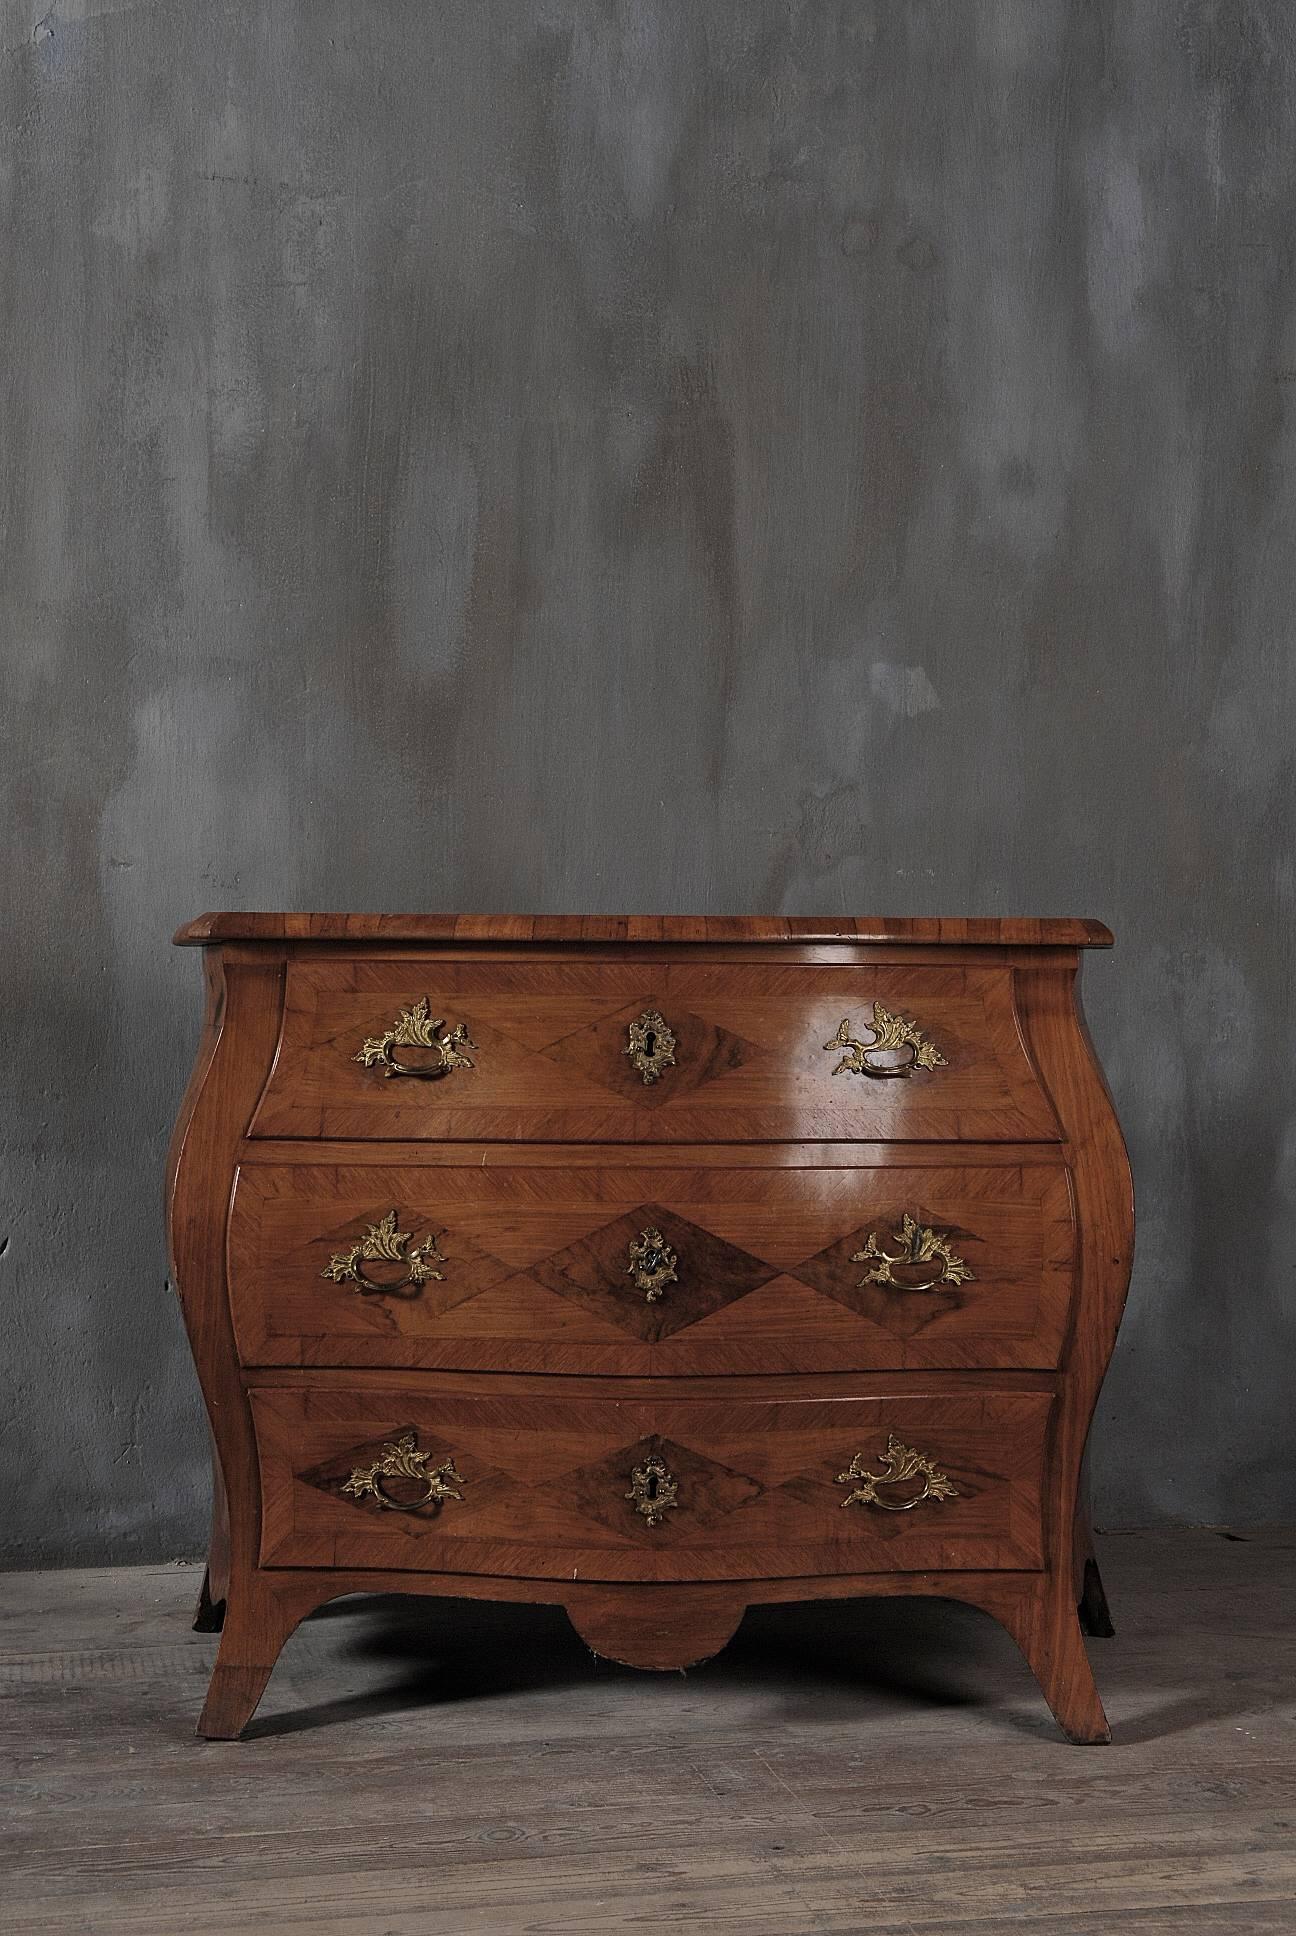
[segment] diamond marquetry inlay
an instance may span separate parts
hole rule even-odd
[[[657,1109],[687,1099],[725,1075],[745,1065],[761,1053],[756,1045],[670,1002],[647,988],[642,996],[614,1013],[575,1031],[542,1051],[554,1063],[577,1070],[623,1100],[633,1101],[638,1108]],[[648,1086],[625,1052],[629,1025],[650,1009],[666,1013],[674,1039],[674,1063]]]
[[[461,1228],[448,1225],[440,1218],[438,1240],[441,1252],[441,1277],[428,1279],[417,1286],[415,1298],[423,1314],[439,1317],[500,1284],[514,1274],[509,1265],[472,1240]],[[321,1254],[330,1249],[337,1249],[355,1236],[355,1224],[350,1221],[322,1234],[316,1244]],[[380,1293],[368,1300],[367,1320],[375,1330],[392,1316]],[[350,1296],[351,1290],[344,1282],[337,1295]]]
[[[752,1256],[661,1205],[647,1202],[530,1268],[529,1275],[549,1291],[587,1306],[591,1313],[615,1323],[644,1342],[656,1342],[708,1316],[780,1275],[778,1268]],[[676,1279],[659,1301],[649,1303],[625,1270],[629,1248],[647,1227],[655,1227],[676,1255]]]
[[[347,1491],[353,1473],[382,1459],[385,1451],[404,1437],[412,1436],[419,1452],[427,1455],[432,1467],[452,1458],[464,1487],[463,1502],[479,1514],[506,1493],[512,1483],[509,1477],[459,1447],[407,1424],[398,1423],[378,1436],[358,1443],[326,1461],[300,1473],[300,1481],[346,1503],[357,1511],[387,1516],[374,1496]],[[412,1523],[403,1522],[402,1531],[418,1530]],[[413,1485],[412,1492],[416,1497],[420,1487]]]
[[[789,1275],[900,1339],[913,1337],[935,1319],[962,1306],[971,1294],[963,1285],[942,1284],[932,1289],[919,1291],[864,1282],[865,1268],[853,1259],[873,1230],[886,1227],[888,1220],[884,1217],[853,1231],[825,1249],[787,1270]],[[939,1225],[942,1235],[975,1242],[974,1233],[949,1225]]]
[[[647,1538],[658,1544],[669,1527],[669,1537],[686,1538],[759,1497],[763,1489],[759,1482],[672,1439],[654,1436],[636,1440],[596,1463],[562,1475],[563,1494],[573,1502],[582,1516],[615,1533],[636,1541]],[[653,1452],[661,1456],[679,1487],[675,1507],[650,1530],[625,1496],[634,1470]]]
[[[869,1283],[857,1256],[872,1229],[889,1228],[887,1214],[852,1230],[798,1263],[783,1256],[777,1264],[757,1256],[659,1203],[647,1201],[577,1237],[571,1244],[525,1264],[503,1261],[484,1247],[479,1220],[475,1240],[451,1211],[439,1240],[445,1256],[444,1281],[432,1280],[418,1287],[419,1308],[434,1319],[502,1286],[526,1279],[648,1345],[672,1337],[785,1275],[900,1339],[911,1338],[945,1313],[959,1309],[975,1291],[956,1283],[919,1290]],[[676,1275],[656,1301],[647,1299],[626,1264],[632,1248],[647,1228],[656,1230],[675,1257]],[[366,1318],[372,1329],[395,1322],[380,1296],[366,1301]],[[975,1234],[952,1225],[939,1225],[942,1233],[964,1245],[977,1242]],[[318,1241],[325,1251],[339,1234],[325,1232]]]

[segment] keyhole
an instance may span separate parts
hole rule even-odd
[[[647,1479],[646,1494],[650,1502],[656,1500],[658,1496],[658,1475],[654,1472],[650,1472]]]
[[[649,1029],[644,1038],[644,1053],[650,1059],[655,1056],[657,1039],[655,1030]]]

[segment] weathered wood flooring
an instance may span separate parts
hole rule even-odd
[[[686,1676],[647,1677],[594,1662],[555,1612],[399,1599],[337,1602],[298,1630],[244,1743],[199,1744],[192,1732],[216,1640],[188,1631],[199,1570],[161,1567],[0,1576],[0,1928],[9,1936],[73,1931],[96,1935],[482,1936],[483,1932],[738,1932],[777,1936],[816,1932],[977,1932],[979,1936],[1259,1936],[1296,1930],[1296,1531],[1263,1530],[1235,1539],[1206,1531],[1109,1536],[1099,1546],[1119,1635],[1090,1645],[1116,1738],[1109,1749],[1066,1746],[1009,1639],[978,1613],[933,1602],[847,1604],[754,1612],[721,1659]]]

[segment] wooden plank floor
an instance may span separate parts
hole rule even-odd
[[[290,1641],[248,1740],[200,1744],[192,1732],[215,1642],[188,1629],[198,1570],[161,1567],[0,1576],[0,1920],[5,1936],[72,1931],[95,1935],[465,1936],[666,1931],[798,1936],[803,1932],[976,1932],[978,1936],[1259,1936],[1296,1930],[1296,1529],[1233,1537],[1207,1531],[1108,1536],[1100,1548],[1119,1633],[1090,1647],[1116,1736],[1111,1748],[1072,1749],[1059,1738],[1012,1643],[979,1613],[934,1602],[844,1604],[753,1613],[721,1659],[686,1676],[646,1677],[593,1661],[555,1612],[399,1599],[337,1602]]]

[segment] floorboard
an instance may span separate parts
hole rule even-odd
[[[1119,1633],[1089,1646],[1115,1735],[1109,1749],[1074,1749],[1060,1739],[1012,1642],[981,1614],[941,1602],[839,1604],[754,1611],[720,1659],[687,1675],[642,1676],[593,1659],[553,1610],[394,1598],[340,1601],[303,1625],[286,1649],[261,1710],[243,1743],[200,1743],[192,1732],[217,1640],[188,1630],[200,1570],[181,1566],[0,1575],[0,1926],[7,1936],[179,1936],[193,1928],[209,1936],[643,1936],[644,1931],[859,1936],[1242,1936],[1296,1931],[1296,1528],[1110,1535],[1099,1546]]]

